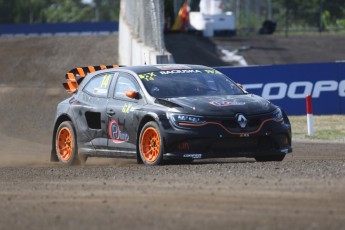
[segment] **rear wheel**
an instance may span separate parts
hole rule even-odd
[[[73,124],[69,121],[65,121],[60,124],[56,132],[55,145],[56,149],[56,153],[59,161],[67,165],[77,165],[83,163],[85,163],[86,159],[86,157],[80,156],[78,154],[77,149],[77,142]]]
[[[157,123],[151,121],[145,124],[141,131],[139,141],[139,148],[140,156],[144,164],[149,165],[159,165],[163,163],[164,145],[162,137],[158,126]]]
[[[255,157],[255,160],[259,162],[263,162],[276,161],[283,161],[283,158],[284,160],[286,154],[277,154],[277,155],[261,156],[259,156]]]

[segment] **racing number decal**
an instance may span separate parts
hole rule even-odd
[[[109,81],[111,76],[108,74],[106,75],[105,75],[101,83],[101,88],[107,88],[109,84]]]
[[[122,109],[122,112],[125,113],[129,113],[131,111],[132,105],[133,104],[125,104]]]

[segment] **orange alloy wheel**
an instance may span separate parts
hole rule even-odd
[[[161,147],[161,143],[159,134],[155,128],[149,127],[144,132],[141,139],[141,151],[143,156],[147,162],[152,162],[156,161],[159,155]]]
[[[71,158],[73,151],[73,137],[71,132],[68,128],[64,127],[59,131],[57,138],[58,149],[57,147],[57,149],[58,153],[63,161],[67,161]]]

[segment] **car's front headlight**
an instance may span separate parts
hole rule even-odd
[[[175,126],[181,127],[182,126],[186,127],[200,124],[205,123],[205,121],[204,117],[200,116],[184,114],[172,113],[167,113],[168,117],[172,122]]]
[[[281,109],[277,108],[273,113],[273,117],[274,121],[281,122],[279,121],[283,121],[283,115]]]

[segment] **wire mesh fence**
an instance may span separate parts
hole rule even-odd
[[[235,13],[237,25],[237,31],[250,33],[257,32],[262,28],[264,21],[272,21],[276,23],[276,30],[294,32],[299,31],[303,32],[314,31],[345,30],[345,0],[304,0],[300,1],[294,0],[223,0],[223,11],[233,11]]]
[[[163,5],[163,1],[159,0],[122,0],[121,13],[123,17],[130,29],[133,36],[137,38],[145,45],[152,48],[158,52],[164,53],[165,47],[163,35],[164,12]]]

